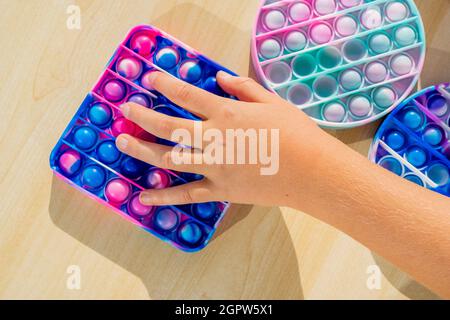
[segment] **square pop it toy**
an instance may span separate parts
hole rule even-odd
[[[450,84],[447,83],[427,88],[419,92],[402,102],[382,123],[375,136],[369,152],[369,157],[372,161],[402,177],[422,186],[450,197]]]
[[[423,65],[425,52],[425,41],[423,24],[413,0],[267,0],[261,2],[261,6],[256,20],[252,42],[252,59],[259,79],[268,88],[301,109],[322,126],[333,128],[347,128],[362,125],[380,118],[389,112],[403,99],[408,95],[415,85]]]
[[[206,246],[227,209],[229,204],[216,202],[176,206],[154,207],[141,205],[138,198],[140,191],[150,188],[164,188],[202,179],[199,175],[171,171],[154,167],[119,152],[115,145],[115,137],[122,133],[128,133],[148,141],[155,141],[162,144],[173,145],[171,142],[154,137],[123,117],[119,107],[123,102],[132,101],[168,115],[196,120],[201,120],[172,102],[151,88],[147,80],[150,73],[156,70],[168,73],[185,81],[218,95],[227,96],[216,83],[216,73],[220,70],[235,74],[162,31],[150,26],[138,26],[132,29],[117,49],[94,87],[84,100],[54,148],[50,157],[50,165],[56,174],[74,186],[112,208],[139,226],[183,251],[196,251]]]

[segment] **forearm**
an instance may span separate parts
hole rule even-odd
[[[334,139],[328,139],[326,153],[314,165],[312,172],[315,187],[309,195],[310,201],[300,200],[295,206],[323,221],[345,232],[371,249],[394,263],[433,290],[445,297],[450,298],[450,199],[420,187],[397,176],[371,163],[361,155]],[[335,157],[328,155],[340,155]]]

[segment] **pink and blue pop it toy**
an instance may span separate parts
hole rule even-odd
[[[259,79],[266,87],[300,108],[322,126],[333,128],[347,128],[362,125],[380,118],[395,108],[399,101],[407,97],[415,85],[423,65],[425,52],[425,39],[423,26],[418,10],[412,0],[264,0],[261,4],[255,25],[252,43],[252,60]]]
[[[447,83],[427,88],[415,94],[400,104],[383,122],[375,135],[368,157],[374,162],[400,176],[417,184],[445,195],[450,196],[450,84]]]
[[[120,104],[131,101],[171,116],[181,117],[196,120],[200,119],[170,101],[152,88],[148,81],[148,75],[156,70],[168,73],[185,81],[221,96],[227,96],[217,84],[215,76],[219,69],[234,74],[162,31],[150,26],[138,26],[132,29],[117,49],[100,78],[80,106],[51,153],[50,165],[56,174],[74,186],[110,207],[144,229],[184,251],[196,251],[207,245],[228,207],[228,203],[208,203],[158,207],[146,206],[140,203],[139,195],[142,190],[152,188],[159,189],[182,184],[201,179],[202,176],[190,173],[182,173],[154,167],[121,153],[115,146],[115,138],[122,133],[127,133],[148,141],[171,145],[172,142],[154,137],[123,117],[120,110]]]

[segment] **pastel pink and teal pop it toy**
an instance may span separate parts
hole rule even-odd
[[[409,94],[414,87],[423,66],[425,51],[425,37],[422,21],[413,0],[267,0],[261,2],[259,12],[256,20],[252,42],[252,60],[259,79],[266,87],[298,107],[324,127],[336,128],[348,128],[363,125],[384,116]]]
[[[216,83],[216,73],[221,70],[234,74],[168,34],[152,26],[137,26],[131,30],[116,50],[99,79],[80,106],[51,153],[50,158],[50,166],[59,177],[117,212],[139,226],[179,249],[186,251],[197,251],[207,245],[229,206],[227,203],[217,202],[176,206],[153,207],[140,204],[139,195],[142,190],[152,188],[159,189],[182,184],[201,179],[200,175],[172,171],[155,167],[121,153],[115,146],[115,138],[122,133],[127,133],[148,141],[169,145],[174,143],[153,136],[123,117],[120,110],[120,105],[129,101],[134,102],[171,116],[200,120],[194,115],[174,104],[161,94],[153,90],[148,81],[148,75],[156,70],[164,72],[218,95],[228,97]]]
[[[427,88],[415,94],[400,104],[382,123],[375,136],[369,152],[369,158],[374,162],[400,176],[412,182],[450,197],[450,84],[446,83]]]

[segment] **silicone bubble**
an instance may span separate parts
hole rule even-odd
[[[431,112],[435,115],[439,117],[442,117],[448,113],[450,102],[446,96],[442,96],[441,94],[434,94],[429,97],[427,101],[427,106],[430,111]]]
[[[288,88],[287,93],[287,100],[290,102],[295,105],[301,105],[307,102],[312,99],[312,94],[311,90],[307,85],[303,84],[295,84]]]
[[[329,24],[325,23],[317,23],[312,25],[309,31],[311,40],[317,44],[324,44],[328,42],[332,39],[333,35],[333,30],[331,26]]]
[[[142,71],[142,65],[141,61],[136,58],[132,57],[124,57],[117,62],[117,66],[116,67],[117,73],[126,78],[130,80],[134,80],[138,78]]]
[[[341,5],[346,8],[349,8],[357,6],[363,1],[361,0],[340,0]]]
[[[138,32],[132,36],[131,40],[130,41],[130,45],[131,49],[140,55],[146,58],[147,58],[152,54],[156,47],[156,40],[152,31],[145,31],[143,32]]]
[[[347,91],[351,91],[356,90],[361,87],[363,80],[361,73],[356,69],[347,69],[341,73],[339,81],[343,89]]]
[[[179,53],[178,52],[175,48],[171,47],[167,47],[160,49],[155,55],[155,63],[160,67],[167,70],[172,68],[176,66],[178,63],[180,59]]]
[[[148,108],[152,106],[152,101],[149,97],[144,94],[138,93],[136,93],[128,97],[127,101],[130,102],[132,102],[143,106]]]
[[[356,20],[353,16],[347,15],[343,15],[345,16],[338,17],[335,22],[335,27],[336,31],[339,35],[343,37],[347,37],[352,35],[356,33],[358,29],[358,24]]]
[[[88,126],[81,126],[77,128],[76,128],[73,135],[73,138],[75,146],[76,146],[82,150],[86,150],[91,148],[94,147],[97,142],[98,136],[97,132],[95,130]]]
[[[315,72],[317,66],[315,58],[311,55],[306,54],[304,55],[295,57],[292,61],[292,67],[294,74],[298,77],[302,77],[310,75]]]
[[[413,0],[262,0],[254,26],[251,51],[255,71],[261,83],[276,94],[292,103],[322,126],[336,129],[360,126],[381,118],[389,113],[414,89],[423,66],[425,54],[425,33],[419,12]],[[349,108],[349,101],[353,95],[364,96],[370,100],[366,103]],[[334,117],[329,114],[335,108],[340,111]],[[312,95],[307,92],[304,88],[310,88]],[[297,93],[306,92],[303,98]],[[332,83],[331,78],[338,83]],[[344,113],[340,106],[344,106]]]
[[[267,79],[273,83],[278,84],[283,83],[287,81],[291,78],[292,71],[290,67],[287,63],[283,62],[278,62],[271,64],[266,67],[265,71]]]
[[[188,252],[199,251],[207,245],[229,207],[226,202],[212,202],[197,204],[155,206],[142,203],[143,192],[149,189],[160,189],[178,186],[203,179],[199,174],[180,172],[156,167],[139,159],[154,161],[140,154],[138,159],[120,152],[116,145],[118,136],[124,134],[130,135],[147,143],[173,146],[174,142],[156,137],[123,115],[124,103],[132,103],[157,111],[162,116],[199,120],[198,116],[178,105],[152,87],[152,75],[157,70],[202,89],[228,99],[237,99],[220,89],[215,75],[220,71],[236,76],[233,72],[227,69],[161,30],[145,25],[133,28],[115,50],[99,79],[85,98],[57,142],[50,156],[50,165],[56,175],[87,195],[114,211],[144,230],[176,248]],[[275,35],[262,46],[261,60],[275,58],[287,51],[286,44],[293,50],[306,46],[308,41],[305,31],[299,31],[287,39]],[[268,17],[268,26],[274,26],[301,18],[302,8],[292,6],[290,17],[287,10],[274,11]],[[281,62],[267,69],[274,82],[288,82],[292,76],[290,62]],[[306,93],[312,100],[312,93],[308,86],[292,86],[289,94],[293,102],[303,103]]]
[[[392,46],[392,42],[388,34],[382,33],[372,35],[369,39],[369,48],[376,54],[382,54],[387,52],[390,50]]]
[[[423,138],[425,142],[434,147],[440,145],[446,137],[446,134],[443,128],[438,125],[434,124],[432,124],[425,128],[423,132]]]
[[[396,42],[399,46],[403,47],[411,45],[416,41],[417,37],[416,31],[410,26],[402,26],[398,28],[397,28],[394,33],[394,37]]]
[[[348,107],[351,113],[354,117],[360,118],[365,117],[371,112],[372,108],[371,102],[369,98],[370,97],[368,97],[364,95],[356,95],[352,97],[351,97],[348,102]]]
[[[301,22],[309,19],[311,15],[312,11],[310,6],[309,3],[305,2],[294,2],[289,8],[288,10],[290,19],[295,23]]]
[[[374,162],[416,184],[450,197],[450,129],[446,122],[450,112],[445,110],[445,112],[440,109],[450,98],[450,84],[444,83],[424,89],[420,91],[403,101],[383,122],[376,133],[369,152],[369,158]],[[439,110],[440,118],[434,111]],[[400,171],[400,163],[403,169]]]
[[[122,179],[113,179],[106,184],[104,194],[105,192],[105,196],[108,201],[116,204],[120,204],[125,202],[130,196],[132,191],[130,184],[126,181]]]
[[[414,174],[408,174],[404,176],[405,179],[420,186],[424,187],[425,185],[424,181],[418,176]]]
[[[192,210],[195,215],[202,219],[209,219],[213,217],[216,213],[217,209],[217,204],[213,202],[208,202],[204,203],[200,203],[192,205]]]
[[[131,215],[138,218],[139,219],[143,218],[149,215],[153,211],[154,207],[152,206],[148,206],[141,203],[139,197],[140,197],[140,193],[135,193],[131,198],[128,203],[128,210]]]
[[[282,47],[279,41],[275,39],[269,38],[264,40],[261,44],[260,49],[260,53],[263,58],[268,59],[272,59],[280,55],[282,51]]]
[[[103,96],[108,100],[112,102],[116,102],[120,101],[125,97],[126,93],[126,86],[122,81],[114,79],[108,81],[104,84],[103,91]]]
[[[156,227],[164,231],[169,231],[174,229],[177,225],[179,221],[179,218],[177,212],[170,208],[164,208],[157,211],[154,216],[154,223]]]
[[[199,81],[201,79],[202,75],[202,69],[198,61],[192,60],[187,60],[180,65],[179,70],[179,74],[181,79],[186,81],[187,82],[191,83],[195,83]]]
[[[325,120],[332,122],[342,122],[345,118],[346,114],[346,110],[345,106],[338,102],[333,102],[329,104],[328,104],[323,107],[323,113],[322,115]]]
[[[97,153],[98,159],[102,162],[106,164],[111,164],[119,160],[120,154],[120,153],[116,146],[114,141],[110,140],[102,142],[98,145],[97,149]]]
[[[134,158],[126,156],[121,162],[120,169],[120,173],[126,177],[130,179],[136,179],[142,176],[147,166],[145,163]]]
[[[182,242],[186,243],[188,245],[194,245],[199,242],[202,238],[203,234],[202,230],[198,223],[191,221],[189,221],[185,223],[179,228],[178,235],[178,236]]]
[[[333,13],[336,10],[337,6],[336,0],[318,0],[314,1],[314,7],[316,12],[320,15],[325,15]]]
[[[154,168],[156,169],[151,169],[147,174],[145,180],[146,178],[146,184],[148,188],[157,189],[163,189],[169,187],[171,183],[171,181],[170,177],[167,172],[161,169],[160,169]]]
[[[385,86],[381,87],[377,87],[373,92],[373,100],[376,106],[381,109],[386,109],[392,106],[394,103],[396,99],[396,94],[395,92],[392,88]]]
[[[80,169],[82,164],[81,161],[81,157],[80,153],[74,150],[68,149],[61,154],[58,161],[58,166],[63,173],[68,176],[72,176],[77,173]]]
[[[128,134],[132,135],[137,131],[136,126],[134,123],[123,117],[120,117],[115,120],[114,121],[111,126],[111,130],[112,134],[116,137],[121,134]]]
[[[81,176],[81,182],[82,186],[86,189],[97,189],[101,187],[105,182],[106,178],[106,174],[105,170],[101,167],[97,165],[92,165],[87,167],[82,171]]]
[[[294,30],[287,33],[286,34],[284,38],[284,44],[286,49],[290,51],[298,51],[303,49],[306,47],[308,40],[306,36],[303,32]],[[279,53],[278,54],[273,56],[272,58],[278,57]]]
[[[106,126],[111,121],[112,117],[112,112],[110,107],[103,103],[95,103],[95,104],[91,106],[88,110],[88,118],[90,122],[97,126],[102,127]]]
[[[342,57],[341,53],[337,48],[333,47],[326,47],[318,51],[317,58],[319,65],[324,69],[329,69],[333,68],[337,66],[341,63],[342,59]]]
[[[267,29],[268,30],[274,30],[280,28],[284,26],[286,22],[286,17],[284,13],[282,11],[278,10],[268,10],[264,15],[263,21],[264,25]]]
[[[386,133],[386,135],[385,140],[388,146],[392,148],[394,150],[398,150],[402,149],[405,145],[406,141],[406,136],[401,131],[394,129],[393,129]]]
[[[428,168],[427,173],[428,177],[439,186],[443,186],[449,183],[450,179],[449,167],[441,163],[435,163],[437,164],[433,164]]]
[[[378,162],[380,166],[392,172],[397,175],[401,176],[403,174],[404,170],[403,166],[399,160],[391,156],[387,156],[383,158]]]

